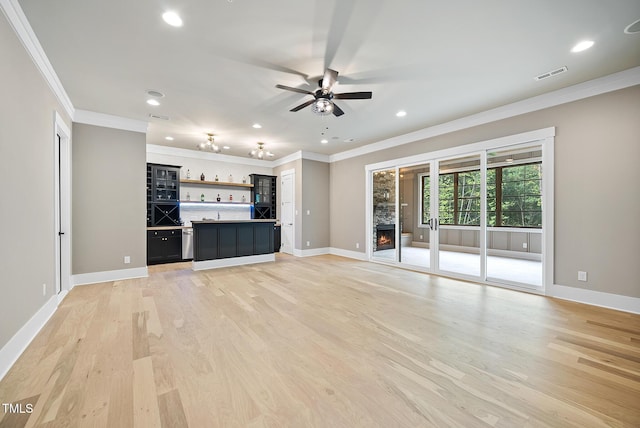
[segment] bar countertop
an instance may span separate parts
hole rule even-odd
[[[259,219],[237,220],[225,220],[207,219],[202,221],[195,220],[191,221],[192,225],[203,224],[214,224],[235,223],[279,223],[279,220],[275,219]]]

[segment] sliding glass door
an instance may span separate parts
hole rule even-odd
[[[481,157],[478,153],[465,156],[438,160],[438,180],[434,184],[436,194],[438,213],[435,223],[438,242],[438,271],[454,273],[479,279],[481,274],[480,240],[481,234],[481,195],[482,177],[480,165]]]
[[[432,266],[430,244],[431,240],[430,220],[433,216],[431,209],[431,163],[427,163],[399,169],[399,201],[400,223],[400,236],[397,240],[399,250],[398,259],[400,263],[413,267],[417,267],[429,270]]]
[[[525,284],[537,287],[541,287],[543,278],[542,259],[543,214],[543,196],[542,145],[536,144],[487,151],[487,210],[486,214],[487,224],[487,249],[486,276],[488,281],[510,284]]]
[[[413,157],[410,162],[399,162],[396,166],[369,170],[369,182],[370,219],[368,226],[372,237],[368,252],[372,260],[376,260],[449,276],[496,284],[533,289],[541,288],[552,279],[549,256],[553,248],[549,226],[552,221],[552,178],[552,138],[541,138],[529,143],[492,144],[475,144],[475,150],[450,150],[457,154],[447,156],[447,151]]]

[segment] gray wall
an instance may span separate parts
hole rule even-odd
[[[330,230],[329,217],[330,207],[329,188],[330,184],[329,175],[330,168],[328,163],[304,159],[302,165],[302,249],[312,249],[329,247],[330,243]],[[305,244],[309,242],[309,247]]]
[[[376,162],[408,156],[553,126],[556,127],[555,150],[555,283],[633,297],[640,297],[640,266],[637,262],[640,258],[640,206],[636,183],[640,183],[640,169],[637,164],[640,159],[640,101],[640,85],[625,89],[542,110],[385,150],[331,163],[330,192],[331,247],[364,252],[365,232],[365,165]],[[589,271],[589,283],[578,283],[577,270]],[[356,242],[360,242],[360,250],[355,249]]]
[[[0,349],[4,346],[17,332],[55,293],[54,161],[54,112],[58,112],[71,129],[71,123],[4,16],[0,12],[0,91],[3,101],[0,105],[0,179],[3,184],[0,219],[3,229],[0,253]],[[46,296],[42,292],[42,284],[46,284]]]
[[[146,266],[146,135],[141,133],[74,123],[73,127],[72,174],[72,274],[99,272],[142,267]],[[123,264],[124,256],[131,256],[131,264]]]

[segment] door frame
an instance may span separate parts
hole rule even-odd
[[[295,176],[296,172],[295,169],[283,170],[280,175],[281,183],[281,190],[280,194],[284,196],[284,176],[291,176],[292,187],[291,192],[292,215],[291,218],[292,223],[291,226],[291,247],[289,252],[283,245],[280,250],[281,252],[289,254],[294,255],[295,251],[295,235],[296,226],[295,203]],[[282,213],[282,209],[284,202],[281,195],[280,217],[281,223],[281,235],[282,233],[284,224],[282,220],[283,216]],[[285,242],[282,238],[282,236],[280,241]]]
[[[553,286],[553,268],[554,256],[553,252],[554,232],[553,214],[554,164],[553,157],[554,147],[555,127],[541,129],[458,146],[454,147],[376,163],[365,165],[365,228],[366,250],[367,259],[372,262],[392,264],[403,266],[399,263],[397,251],[395,262],[382,261],[373,257],[373,214],[372,205],[373,171],[395,169],[433,162],[438,166],[438,161],[442,159],[481,153],[481,169],[483,176],[481,191],[481,205],[486,204],[486,150],[502,148],[530,143],[540,144],[542,151],[543,178],[542,183],[543,200],[542,265],[542,286],[538,288],[486,281],[486,236],[481,237],[481,278],[471,278],[473,281],[505,288],[509,288],[544,294],[547,288]],[[424,272],[468,280],[470,278],[444,271],[437,270],[431,258],[432,266]],[[481,231],[486,231],[486,217],[481,221]],[[396,212],[399,212],[399,198],[396,198]],[[434,253],[434,243],[430,242],[431,253]],[[396,240],[401,239],[396,233]]]
[[[53,159],[54,167],[53,187],[54,193],[54,225],[53,230],[54,234],[55,260],[55,291],[58,297],[58,301],[62,300],[71,287],[71,131],[58,112],[55,112],[54,123],[53,143],[54,155]],[[64,235],[58,233],[63,231]]]

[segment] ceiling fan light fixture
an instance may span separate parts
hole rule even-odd
[[[328,99],[324,98],[318,98],[312,105],[312,112],[315,114],[324,116],[329,115],[333,113],[334,106],[332,101]]]

